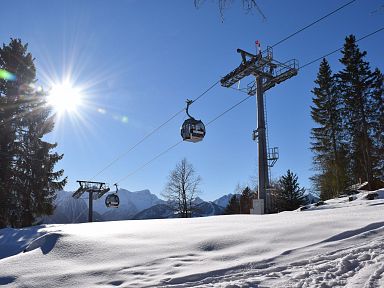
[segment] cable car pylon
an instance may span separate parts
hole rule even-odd
[[[72,197],[79,199],[84,193],[88,193],[89,195],[88,218],[88,222],[92,222],[93,220],[93,200],[96,200],[100,198],[111,189],[103,182],[96,182],[92,181],[78,180],[77,182],[79,183],[80,187],[73,193]]]
[[[253,133],[253,139],[258,141],[258,199],[254,201],[253,212],[258,215],[271,212],[270,202],[270,198],[268,194],[269,185],[268,164],[268,156],[266,136],[266,129],[264,105],[263,93],[278,84],[296,75],[299,69],[297,60],[294,59],[284,63],[281,63],[273,59],[273,52],[271,47],[267,47],[265,55],[261,52],[259,41],[256,41],[258,51],[257,55],[252,54],[241,49],[237,49],[237,52],[241,54],[242,61],[240,65],[221,79],[221,86],[229,88],[244,78],[251,75],[255,77],[253,85],[247,87],[247,94],[251,96],[256,95],[257,111],[257,129]]]

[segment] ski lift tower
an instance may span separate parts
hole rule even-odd
[[[88,193],[89,195],[89,205],[88,218],[88,222],[92,222],[93,220],[93,200],[97,200],[110,190],[111,189],[107,187],[105,183],[101,182],[96,182],[79,180],[78,182],[80,186],[73,194],[72,197],[79,199],[84,193]]]
[[[241,54],[242,60],[241,64],[235,69],[221,79],[221,86],[229,88],[244,78],[251,75],[255,77],[255,81],[245,88],[248,95],[252,96],[256,95],[257,113],[257,130],[253,132],[253,139],[258,141],[258,185],[259,209],[258,213],[262,214],[270,211],[269,195],[267,193],[269,187],[268,160],[275,160],[268,157],[266,134],[266,126],[263,93],[278,84],[298,74],[298,64],[297,60],[293,59],[285,63],[281,63],[273,59],[273,51],[270,46],[262,53],[259,46],[257,55],[252,54],[237,48],[237,52]],[[259,45],[258,40],[255,45]]]

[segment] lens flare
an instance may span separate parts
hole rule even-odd
[[[16,79],[16,75],[12,74],[13,73],[6,71],[8,70],[0,69],[0,79],[3,79],[9,81],[15,81]]]

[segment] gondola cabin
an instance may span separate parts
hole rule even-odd
[[[197,142],[202,141],[206,133],[205,126],[201,120],[197,120],[192,117],[186,120],[185,120],[181,128],[181,135],[184,141],[193,142]]]
[[[119,198],[117,194],[113,193],[108,195],[107,196],[105,200],[105,204],[107,208],[118,208],[119,204],[120,203]]]

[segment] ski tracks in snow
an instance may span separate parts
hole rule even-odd
[[[357,287],[368,288],[377,288],[384,287],[384,227],[375,228],[347,238],[323,242],[309,246],[285,252],[274,258],[225,270],[208,272],[204,274],[186,276],[181,279],[175,278],[163,283],[165,287],[199,287],[232,288],[277,288],[283,287],[302,288],[317,287],[321,288],[342,287],[353,288]]]

